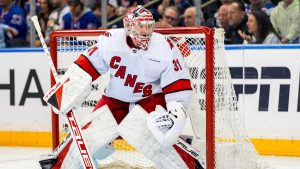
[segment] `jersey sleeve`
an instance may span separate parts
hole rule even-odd
[[[97,17],[91,12],[88,14],[87,23],[86,27],[89,29],[93,29],[94,27],[94,29],[98,27],[99,27],[99,23]]]
[[[166,102],[175,101],[182,103],[186,110],[188,107],[192,93],[192,87],[187,68],[184,62],[181,54],[177,46],[173,44],[170,39],[168,41],[170,45],[171,49],[171,59],[167,61],[166,66],[161,75],[161,81],[162,91],[165,96]]]
[[[107,72],[109,67],[108,66],[103,59],[103,53],[101,50],[103,47],[107,38],[107,36],[103,35],[101,35],[98,39],[96,44],[90,47],[86,50],[79,56],[75,62],[75,63],[88,73],[88,74],[92,76],[92,79],[93,81],[97,79],[98,77]]]
[[[67,14],[63,16],[62,20],[63,21],[59,24],[63,26],[60,26],[64,29],[71,29],[71,19],[72,21],[71,15],[72,14],[68,13]]]

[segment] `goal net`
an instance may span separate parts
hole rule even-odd
[[[189,70],[191,80],[193,85],[194,93],[189,110],[189,121],[183,134],[192,139],[192,146],[199,150],[200,154],[205,158],[207,169],[265,169],[269,167],[258,154],[253,145],[248,137],[244,124],[243,114],[238,109],[238,105],[237,98],[232,83],[228,65],[226,61],[224,45],[224,35],[223,30],[204,27],[184,27],[180,28],[175,28],[157,29],[155,31],[169,37],[179,48]],[[56,31],[51,34],[50,41],[50,52],[58,72],[59,76],[63,75],[69,66],[79,55],[82,52],[90,46],[96,43],[97,36],[103,34],[105,30],[72,30],[68,31]],[[116,150],[114,154],[99,163],[102,168],[155,168],[154,164],[137,151],[124,140],[114,140],[113,144]],[[93,91],[89,97],[85,100],[77,112],[78,119],[91,112],[102,94],[106,85],[109,81],[109,77],[104,75],[92,83]],[[57,147],[60,141],[65,137],[68,131],[65,118],[52,113],[53,148]],[[54,85],[54,78],[50,84]]]

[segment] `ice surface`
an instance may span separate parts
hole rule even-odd
[[[51,149],[47,148],[38,148],[16,147],[0,147],[0,169],[21,169],[19,168],[26,169],[39,169],[35,159],[40,155],[44,154],[51,153]],[[269,163],[271,165],[277,169],[300,169],[300,157],[287,157],[269,156],[265,156],[262,158],[265,158]]]

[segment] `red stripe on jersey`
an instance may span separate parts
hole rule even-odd
[[[93,81],[97,79],[100,75],[100,74],[96,69],[91,63],[86,56],[82,55],[80,55],[78,59],[75,62],[75,63],[90,75],[92,76],[92,79]]]
[[[178,80],[164,87],[162,90],[164,94],[172,93],[185,90],[192,90],[192,88],[191,83],[189,79],[181,79],[179,80]]]
[[[166,38],[167,41],[171,49],[173,49],[174,46],[172,40],[170,38]]]

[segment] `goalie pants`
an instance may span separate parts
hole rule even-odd
[[[122,101],[112,98],[103,95],[93,111],[93,112],[104,105],[107,105],[112,113],[118,124],[124,119],[129,112],[130,110],[130,103]],[[155,110],[156,105],[160,105],[166,109],[166,104],[163,93],[158,93],[144,99],[140,101],[135,103],[131,103],[132,104],[138,104],[139,105],[149,113]],[[181,157],[185,162],[189,168],[190,169],[194,169],[195,167],[195,160],[191,156],[175,145],[173,146],[180,155]],[[68,151],[72,141],[71,140],[68,144],[58,156],[58,160],[57,164],[52,168],[54,169],[59,169]],[[83,128],[83,129],[87,129],[88,125]]]

